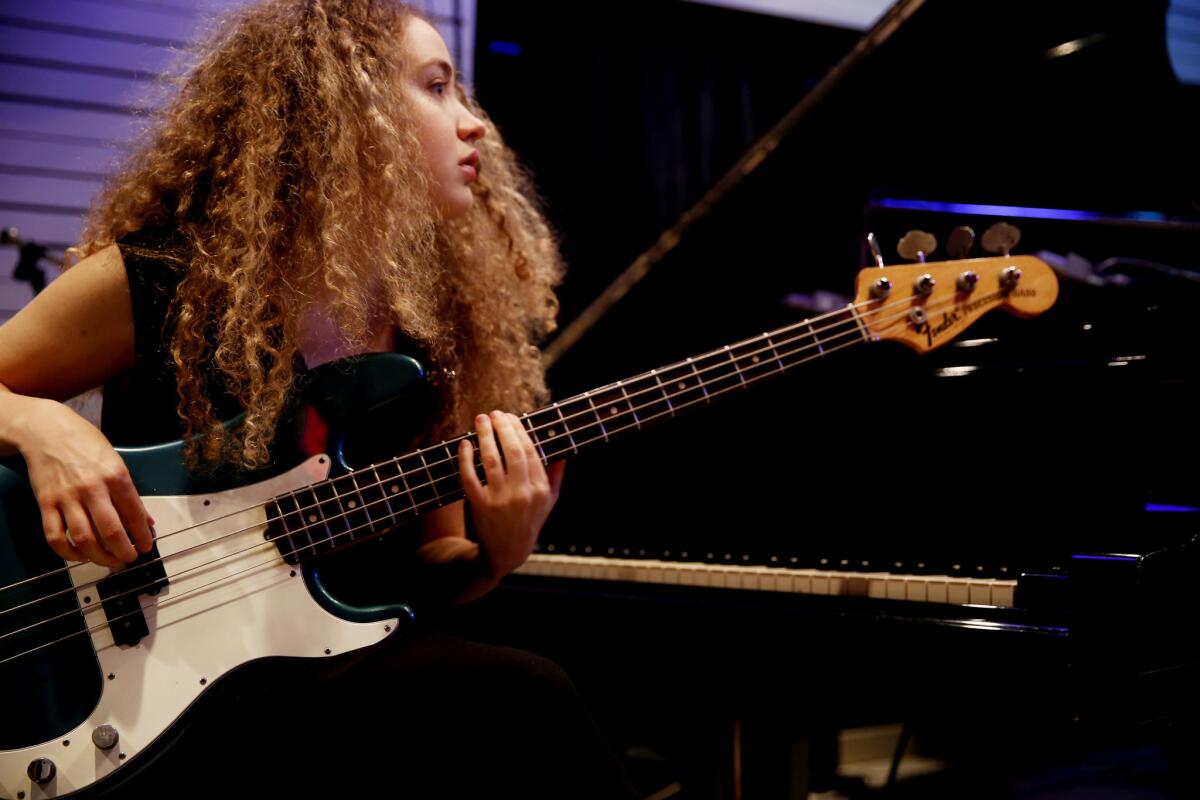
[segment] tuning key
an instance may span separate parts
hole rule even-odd
[[[993,224],[984,234],[981,241],[984,249],[989,252],[1003,256],[1008,256],[1020,240],[1021,236],[1019,229],[1012,225],[1004,222]]]
[[[885,267],[885,263],[876,237],[873,232],[868,232],[866,239],[874,261],[879,268]]]
[[[949,256],[953,259],[958,260],[966,258],[974,244],[975,236],[974,230],[968,226],[958,226],[952,230],[947,240],[945,248]]]
[[[931,254],[936,249],[937,241],[933,235],[921,230],[911,230],[898,242],[897,249],[901,256],[907,260],[924,263],[927,255]]]

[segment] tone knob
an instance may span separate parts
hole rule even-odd
[[[39,785],[43,785],[51,781],[55,776],[56,772],[56,768],[53,762],[49,759],[44,757],[35,759],[31,761],[27,769],[27,775],[33,782]]]
[[[116,728],[108,724],[102,724],[93,730],[91,737],[93,742],[96,747],[102,750],[108,750],[115,746],[119,740],[119,734]]]

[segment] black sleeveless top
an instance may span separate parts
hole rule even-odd
[[[174,321],[170,317],[171,305],[184,273],[173,261],[146,256],[141,251],[166,251],[178,245],[173,229],[149,225],[117,241],[125,267],[130,291],[134,334],[134,363],[132,368],[115,376],[105,383],[101,422],[101,429],[115,446],[142,446],[181,439],[184,432],[184,425],[177,412],[179,401],[176,385],[176,370],[168,348]],[[226,419],[240,414],[240,406],[225,393],[211,364],[192,367],[210,370],[211,401],[219,417]]]
[[[177,372],[169,349],[175,321],[171,306],[185,272],[173,259],[153,257],[153,253],[177,251],[180,245],[175,229],[149,224],[138,231],[120,238],[117,243],[126,271],[130,291],[134,337],[134,363],[132,368],[115,376],[105,383],[101,419],[101,430],[115,446],[135,447],[174,441],[183,438],[185,426],[178,414]],[[241,405],[225,391],[223,377],[212,363],[188,365],[190,369],[206,370],[209,398],[219,419],[228,420],[243,412]],[[393,350],[429,364],[428,355],[421,346],[397,330]],[[309,371],[301,355],[297,354],[294,365],[296,382],[304,380]],[[434,407],[443,401],[439,398],[433,398]],[[424,413],[435,413],[429,406]]]

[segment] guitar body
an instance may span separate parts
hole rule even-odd
[[[182,442],[119,451],[156,525],[156,550],[125,571],[127,584],[105,586],[110,570],[88,563],[68,570],[45,544],[40,517],[27,483],[18,472],[0,467],[0,588],[0,619],[0,798],[61,797],[92,786],[107,789],[137,768],[138,756],[159,739],[210,686],[243,664],[272,656],[322,658],[375,644],[411,618],[411,610],[396,599],[364,606],[354,597],[335,596],[325,581],[321,563],[286,563],[278,543],[265,539],[271,500],[352,468],[347,452],[365,455],[380,441],[408,443],[412,429],[389,437],[381,433],[407,419],[424,421],[432,400],[421,364],[404,355],[380,354],[330,364],[313,372],[300,401],[279,428],[274,452],[289,456],[248,482],[244,475],[195,481],[184,467]],[[32,761],[44,758],[53,763],[53,777],[39,785],[26,773]],[[93,731],[110,725],[120,737],[106,750],[93,743]],[[107,606],[101,603],[103,591],[116,595]]]
[[[182,443],[120,451],[156,524],[156,550],[116,574],[89,564],[66,569],[44,543],[40,516],[24,479],[12,471],[0,471],[0,798],[59,797],[94,786],[113,787],[213,683],[249,662],[276,656],[320,658],[372,645],[411,618],[411,610],[393,596],[396,561],[370,543],[332,561],[325,557],[362,540],[389,541],[404,555],[414,544],[398,526],[463,496],[455,445],[475,433],[409,452],[436,404],[420,362],[401,354],[374,354],[325,365],[302,380],[271,444],[276,465],[255,475],[232,474],[194,479],[183,466]],[[870,269],[859,273],[855,301],[847,307],[565,399],[520,417],[544,464],[715,399],[849,346],[883,339],[899,341],[921,353],[941,346],[993,308],[1032,317],[1053,305],[1059,289],[1052,269],[1036,257],[1007,256]],[[359,579],[358,565],[376,578]]]

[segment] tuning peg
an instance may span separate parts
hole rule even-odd
[[[983,248],[988,252],[1007,257],[1020,240],[1021,236],[1019,229],[1012,225],[1004,222],[1000,222],[991,226],[984,234],[981,241]]]
[[[945,248],[948,255],[953,259],[958,260],[966,258],[974,244],[975,236],[974,230],[968,226],[960,226],[953,229],[947,240]]]
[[[873,259],[878,268],[882,268],[886,266],[876,237],[873,232],[869,232],[866,237],[868,245],[871,251]]]
[[[897,249],[901,256],[909,261],[917,261],[924,263],[927,255],[931,254],[936,249],[937,241],[933,235],[921,230],[911,230],[898,242]]]

